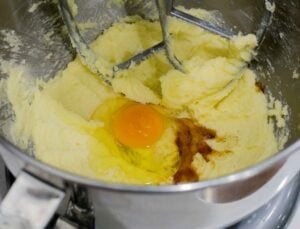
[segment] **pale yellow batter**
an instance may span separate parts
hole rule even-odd
[[[173,19],[169,27],[172,33],[174,53],[183,63],[186,73],[175,70],[168,62],[163,51],[154,55],[147,60],[124,71],[119,72],[112,83],[112,88],[102,83],[99,76],[93,74],[83,66],[78,58],[71,62],[65,70],[49,82],[28,82],[25,72],[16,68],[9,72],[10,76],[6,82],[7,93],[16,114],[16,119],[11,128],[11,137],[16,144],[26,150],[30,139],[33,143],[36,157],[44,162],[76,174],[113,182],[147,184],[159,184],[172,183],[173,176],[177,169],[180,159],[176,139],[177,130],[174,119],[183,117],[192,119],[195,123],[214,130],[217,137],[207,141],[213,151],[206,161],[199,153],[195,156],[192,165],[200,179],[206,179],[230,173],[254,164],[270,156],[278,151],[278,145],[273,133],[272,125],[268,121],[268,112],[266,96],[255,86],[255,75],[251,70],[243,68],[245,62],[250,60],[256,45],[255,35],[239,36],[230,41],[207,32],[192,25]],[[92,44],[92,48],[112,65],[126,60],[135,54],[161,41],[159,22],[150,22],[134,17],[115,24],[110,28]],[[144,104],[152,104],[152,108],[158,111],[163,118],[164,131],[157,141],[147,147],[135,148],[121,145],[116,139],[111,127],[111,119],[122,107],[131,101],[135,101]],[[201,11],[202,17],[210,16]]]

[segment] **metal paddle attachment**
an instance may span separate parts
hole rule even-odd
[[[106,60],[96,55],[90,48],[81,35],[68,4],[68,0],[59,0],[59,7],[70,37],[73,44],[82,60],[91,71],[101,76],[106,83],[110,84],[115,74],[115,72],[128,69],[132,63],[138,64],[146,59],[154,53],[162,49],[165,49],[167,58],[174,68],[183,72],[184,72],[183,67],[172,51],[170,45],[169,38],[170,40],[170,34],[168,30],[168,16],[172,16],[189,23],[209,31],[222,37],[229,39],[236,35],[230,31],[191,15],[177,9],[173,5],[173,0],[156,0],[163,36],[163,41],[155,45],[132,57],[126,61],[118,64],[112,68]],[[267,26],[269,25],[273,15],[267,10],[257,34],[259,43],[262,39]]]

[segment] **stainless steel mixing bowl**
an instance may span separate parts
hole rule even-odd
[[[0,141],[0,152],[8,168],[18,179],[1,206],[2,215],[10,215],[20,214],[20,210],[24,210],[21,216],[27,219],[26,223],[39,228],[43,228],[59,206],[58,214],[63,215],[70,210],[69,200],[76,204],[77,208],[85,209],[88,213],[87,218],[95,216],[96,225],[103,225],[108,228],[214,228],[228,225],[244,217],[267,202],[287,184],[299,170],[300,154],[300,105],[300,79],[292,79],[293,71],[300,71],[300,39],[300,2],[296,0],[277,0],[272,22],[267,28],[264,40],[258,50],[258,54],[251,67],[257,71],[260,83],[277,98],[288,104],[290,114],[288,118],[289,139],[284,150],[259,164],[230,175],[211,180],[173,186],[133,186],[107,183],[74,175],[52,167],[36,160],[30,155],[22,152],[2,137]],[[24,61],[31,70],[32,76],[46,80],[52,77],[68,63],[75,55],[61,20],[55,1],[36,1],[34,6],[30,0],[0,0],[0,57],[4,59],[13,59],[19,62]],[[133,1],[77,0],[79,12],[75,19],[79,22],[95,22],[96,26],[91,29],[86,28],[83,32],[85,40],[90,42],[119,17],[136,14],[152,20],[156,18],[154,1]],[[218,0],[188,1],[181,0],[175,3],[189,7],[200,7],[215,11],[225,22],[224,26],[247,33],[257,31],[265,10],[265,0],[229,0],[221,4]],[[9,103],[0,98],[0,125],[2,133],[6,130],[7,121],[14,118]],[[21,40],[23,45],[17,49],[6,42],[7,33],[13,34]],[[38,220],[32,216],[34,212],[40,213]],[[0,77],[8,76],[0,73]],[[51,53],[51,58],[45,58]],[[27,204],[17,205],[21,202]]]

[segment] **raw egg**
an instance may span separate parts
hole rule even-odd
[[[179,153],[176,144],[177,129],[176,125],[163,108],[156,105],[141,104],[127,99],[123,97],[118,97],[106,100],[99,104],[90,119],[102,124],[91,133],[95,140],[90,145],[89,163],[94,172],[101,175],[102,178],[107,176],[109,181],[118,181],[143,184],[149,184],[172,183],[173,176],[178,167]]]
[[[120,110],[113,119],[112,126],[115,136],[118,140],[120,142],[125,145],[130,147],[141,148],[149,146],[156,142],[160,138],[163,133],[164,129],[164,123],[162,115],[155,109],[151,105],[139,104],[136,103],[125,107]]]

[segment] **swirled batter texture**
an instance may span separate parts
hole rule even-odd
[[[245,66],[245,62],[250,61],[257,43],[254,35],[240,36],[227,40],[204,30],[176,19],[170,19],[171,43],[174,53],[185,69],[184,73],[175,69],[169,64],[163,50],[139,64],[134,64],[127,70],[118,72],[112,83],[112,88],[101,81],[100,77],[90,72],[77,58],[53,79],[47,82],[30,82],[26,77],[26,73],[18,68],[10,71],[6,82],[7,94],[15,113],[15,121],[11,128],[11,136],[14,142],[25,150],[29,144],[33,145],[35,157],[48,164],[79,175],[111,182],[138,184],[166,184],[202,180],[225,175],[255,164],[277,152],[279,147],[273,132],[272,124],[268,120],[268,110],[266,97],[256,84],[256,74]],[[161,30],[158,22],[150,22],[137,17],[131,17],[117,23],[107,30],[92,44],[92,48],[112,66],[122,62],[145,49],[161,41]],[[200,14],[203,18],[210,19],[210,15],[204,11],[194,10],[189,13]]]

